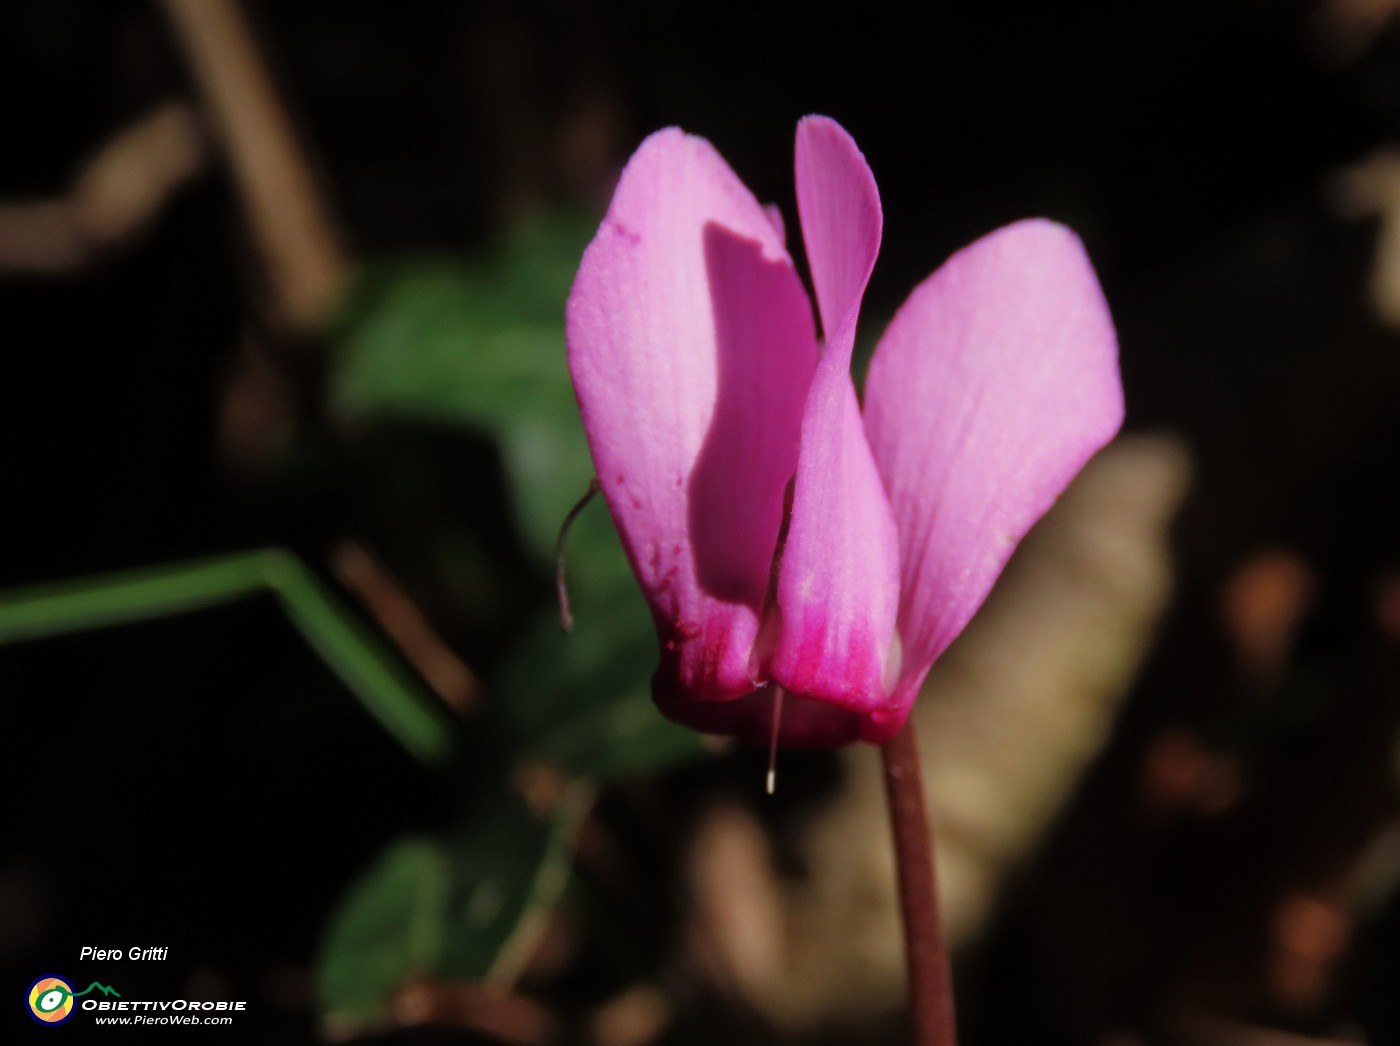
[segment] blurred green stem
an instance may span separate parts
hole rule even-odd
[[[445,763],[453,743],[448,719],[436,703],[364,624],[343,607],[299,559],[283,549],[267,549],[9,590],[0,592],[0,643],[19,642],[190,612],[268,591],[275,595],[299,632],[373,716],[415,757],[431,765]]]

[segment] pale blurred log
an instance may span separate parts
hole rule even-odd
[[[0,203],[0,272],[57,275],[83,269],[109,251],[138,236],[147,227],[171,196],[200,170],[205,159],[205,145],[194,111],[184,103],[170,103],[160,106],[114,136],[84,165],[67,194],[56,198]]]
[[[1024,543],[983,610],[933,669],[916,709],[931,816],[936,829],[938,873],[945,931],[954,946],[971,938],[988,915],[1009,873],[1034,846],[1104,742],[1169,596],[1171,576],[1167,529],[1187,487],[1189,468],[1183,448],[1170,438],[1123,438],[1098,457]],[[692,855],[695,912],[694,957],[709,966],[717,985],[736,991],[776,1025],[793,1030],[894,1012],[903,1004],[903,953],[895,906],[895,879],[876,748],[858,745],[844,756],[848,779],[838,800],[809,829],[800,856],[809,873],[798,881],[782,880],[771,870],[766,841],[729,807],[700,828]]]

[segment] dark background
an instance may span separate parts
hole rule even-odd
[[[351,245],[362,257],[403,250],[472,251],[532,208],[564,202],[602,210],[608,174],[649,130],[675,123],[712,140],[759,198],[778,201],[792,220],[791,133],[799,115],[827,112],[853,132],[880,181],[886,232],[866,311],[884,315],[947,253],[997,225],[1033,213],[1067,221],[1086,239],[1119,324],[1130,430],[1170,429],[1187,437],[1196,463],[1195,487],[1177,530],[1179,596],[1119,737],[969,967],[964,1015],[968,1043],[1091,1043],[1117,1028],[1149,1033],[1184,983],[1234,984],[1244,975],[1219,953],[1250,950],[1252,904],[1280,874],[1332,866],[1392,819],[1397,643],[1374,619],[1374,585],[1397,567],[1400,338],[1374,320],[1366,293],[1377,226],[1336,216],[1326,194],[1329,177],[1400,135],[1400,45],[1387,34],[1347,61],[1330,51],[1315,4],[1282,2],[874,4],[831,10],[746,3],[286,2],[249,4],[264,50]],[[0,795],[0,978],[17,1014],[23,986],[49,971],[86,983],[79,946],[169,945],[168,963],[101,968],[134,995],[172,995],[205,977],[255,1006],[237,1038],[295,1042],[313,1034],[308,970],[320,930],[339,892],[391,834],[448,817],[451,791],[416,768],[350,699],[265,598],[184,618],[0,649]],[[361,533],[393,555],[402,542],[352,450],[308,480],[235,468],[220,443],[219,410],[243,330],[256,323],[249,252],[228,178],[217,162],[173,199],[150,230],[94,267],[66,276],[0,278],[0,585],[8,586],[263,544],[286,544],[317,564],[336,537]],[[0,200],[59,193],[95,145],[156,102],[192,91],[160,11],[148,3],[10,0],[0,10]],[[1298,551],[1321,580],[1283,686],[1314,684],[1334,697],[1267,717],[1239,694],[1213,613],[1222,579],[1252,550],[1281,544]],[[1191,821],[1149,838],[1122,800],[1145,744],[1164,723],[1183,725],[1249,768],[1259,801],[1230,826]],[[1374,1043],[1400,1042],[1400,913],[1363,926],[1325,1003],[1301,1013],[1260,1003],[1248,1017],[1308,1033],[1360,1026]],[[452,640],[489,668],[493,637],[448,618]],[[296,394],[314,416],[320,373],[292,366]]]

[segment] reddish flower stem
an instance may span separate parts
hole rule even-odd
[[[908,970],[908,990],[914,1046],[956,1046],[956,1032],[949,962],[940,927],[932,851],[932,835],[925,809],[918,746],[912,719],[882,750],[887,799],[891,815]]]

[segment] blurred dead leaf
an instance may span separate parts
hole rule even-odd
[[[1317,41],[1326,60],[1336,65],[1344,65],[1354,61],[1366,51],[1400,11],[1400,0],[1325,0],[1317,10],[1313,20]]]
[[[1345,217],[1358,218],[1377,217],[1380,223],[1369,290],[1373,306],[1380,320],[1391,328],[1400,328],[1400,150],[1392,148],[1377,151],[1358,164],[1338,174],[1329,184],[1329,194],[1334,209]]]
[[[1299,626],[1312,601],[1315,582],[1312,570],[1297,553],[1284,549],[1269,549],[1254,554],[1235,570],[1227,580],[1221,595],[1221,619],[1239,657],[1241,671],[1250,681],[1260,685],[1272,683],[1284,669]]]
[[[218,442],[226,462],[239,471],[253,475],[286,452],[296,435],[298,405],[291,377],[262,342],[246,333],[230,365],[220,403]]]
[[[643,1046],[656,1040],[670,1024],[671,1008],[666,996],[660,989],[647,985],[636,985],[625,990],[605,1003],[596,1010],[590,1022],[591,1040],[599,1046]]]
[[[1008,873],[1036,842],[1100,747],[1150,640],[1171,588],[1167,528],[1186,489],[1189,466],[1183,448],[1171,438],[1123,438],[1098,456],[1024,544],[981,613],[933,669],[916,710],[931,816],[936,828],[938,872],[945,931],[953,946],[968,939],[984,921]],[[902,1003],[904,971],[888,825],[876,748],[858,745],[844,757],[849,778],[841,796],[807,832],[801,858],[810,874],[795,883],[777,879],[758,828],[732,808],[717,810],[699,834],[692,854],[692,887],[712,940],[692,939],[694,950],[709,949],[724,970],[719,976],[776,1025],[792,1029],[895,1011]],[[743,915],[726,910],[746,894]]]
[[[692,866],[690,925],[687,929],[693,951],[701,952],[702,967],[718,961],[719,971],[742,987],[763,982],[783,961],[783,896],[769,841],[758,822],[739,805],[730,803],[712,809],[699,826],[691,844],[697,857]]]
[[[1165,729],[1149,745],[1143,763],[1142,797],[1148,810],[1159,819],[1190,811],[1207,817],[1221,814],[1235,805],[1242,790],[1239,770],[1233,763],[1209,751],[1194,734],[1181,729]]]

